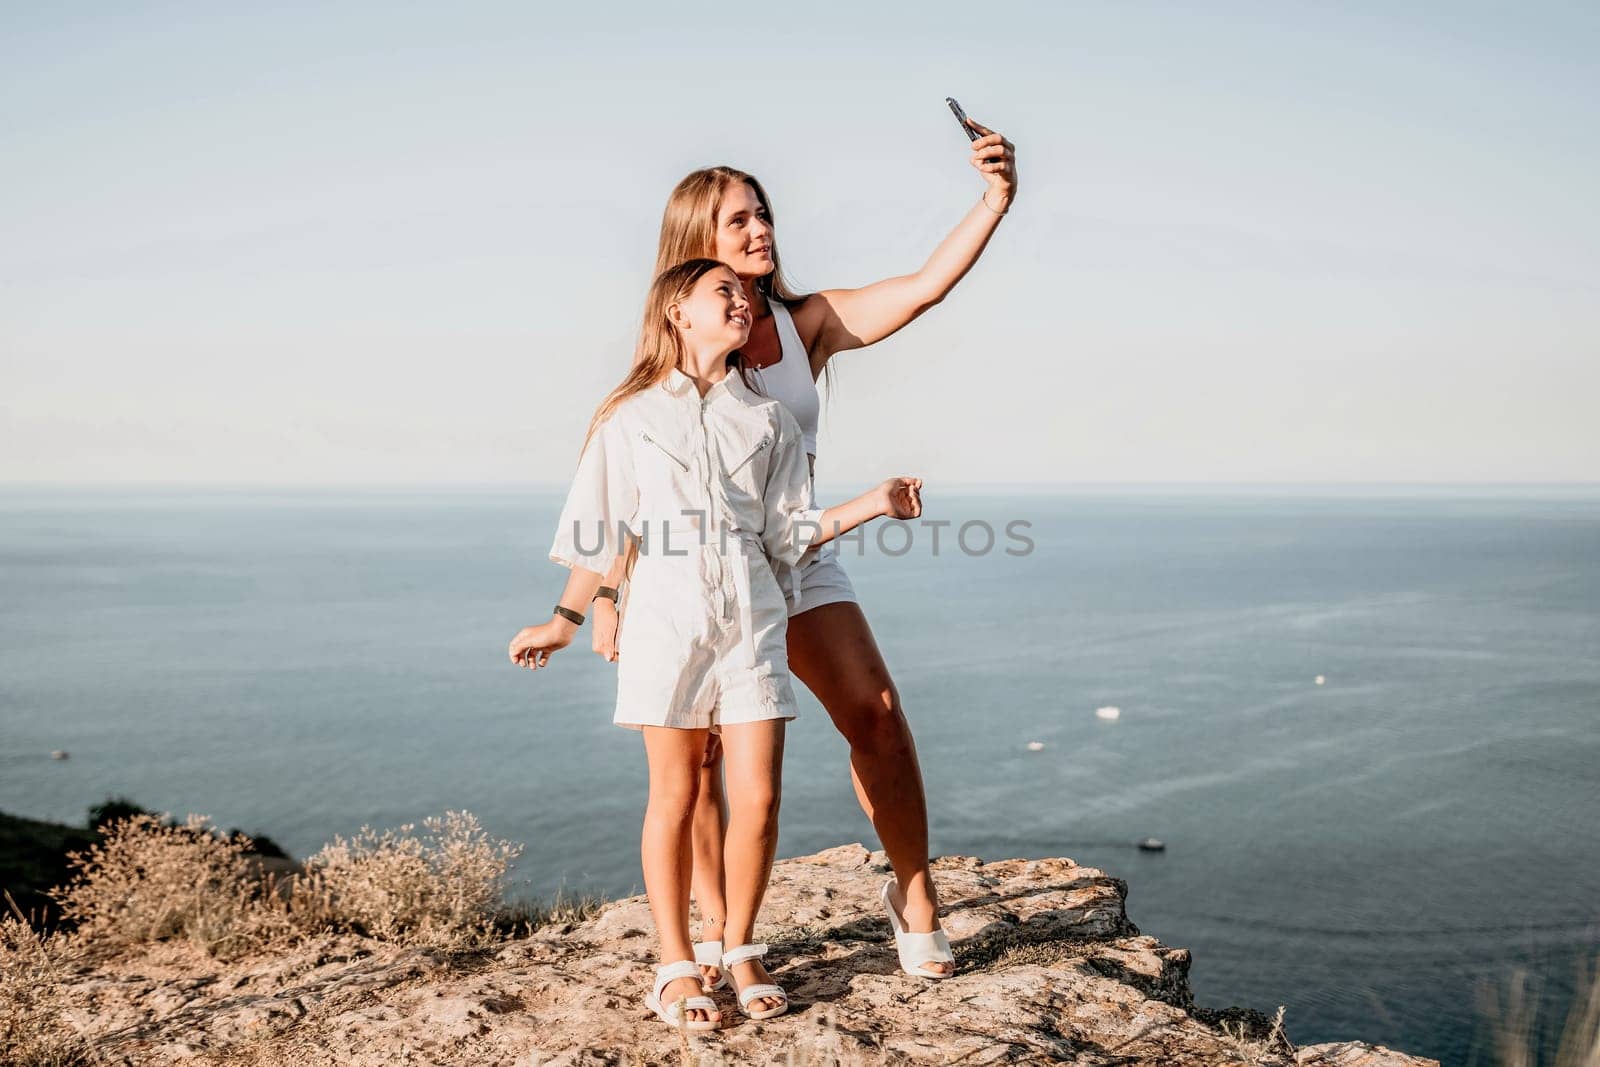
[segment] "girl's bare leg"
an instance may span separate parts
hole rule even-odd
[[[659,934],[661,963],[694,958],[688,923],[690,880],[691,826],[708,731],[646,726],[642,729],[649,768],[649,791],[641,842],[641,860],[649,904]],[[691,977],[670,982],[661,993],[663,1004],[702,994],[701,983]],[[695,1009],[687,1012],[686,1020],[702,1021],[718,1019],[718,1014]]]
[[[724,892],[723,852],[726,828],[721,747],[715,734],[711,735],[701,771],[693,821],[693,863],[692,886],[694,899],[698,906],[701,919],[699,941],[723,941],[727,908]],[[708,984],[715,984],[721,977],[720,967],[701,966]]]
[[[929,932],[937,928],[937,895],[929,870],[926,800],[914,742],[897,693],[862,609],[855,603],[832,603],[803,612],[789,620],[787,641],[790,669],[820,701],[850,746],[852,779],[861,807],[870,819],[896,874],[901,912],[910,931]],[[929,973],[946,973],[954,969],[947,963],[923,964]]]
[[[722,726],[722,739],[728,783],[729,816],[724,857],[728,910],[725,932],[725,949],[753,942],[754,923],[770,877],[777,844],[785,720],[768,720]],[[772,980],[758,959],[733,966],[733,977],[739,988]],[[781,1000],[760,996],[751,1002],[750,1009],[758,1011],[779,1007]]]

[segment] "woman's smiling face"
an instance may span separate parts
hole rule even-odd
[[[747,182],[738,182],[727,187],[717,213],[715,258],[731,266],[741,278],[748,279],[766,276],[773,271],[774,232],[768,213],[752,187]]]

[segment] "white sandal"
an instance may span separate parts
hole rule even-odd
[[[680,1009],[678,1000],[663,1004],[660,998],[665,986],[678,979],[693,978],[703,983],[703,976],[698,964],[691,960],[681,960],[658,967],[652,992],[644,998],[645,1006],[665,1022],[676,1028],[692,1032],[712,1031],[720,1027],[720,1012],[712,998],[703,995],[684,998]],[[696,1010],[714,1013],[719,1017],[709,1020],[685,1020],[684,1012]]]
[[[910,932],[892,904],[892,891],[897,881],[891,877],[883,886],[880,896],[892,927],[900,968],[909,975],[934,980],[951,978],[955,967],[944,973],[935,973],[923,969],[921,965],[927,963],[944,963],[953,965],[955,961],[945,930],[939,929],[929,932]]]
[[[716,991],[725,988],[728,984],[726,969],[722,967],[722,942],[719,940],[694,943],[695,962],[699,965],[719,968],[719,976],[716,982],[708,986],[704,986],[704,979],[702,974],[702,985],[710,991]]]
[[[753,984],[741,990],[734,982],[739,1008],[750,1020],[762,1020],[775,1017],[786,1012],[789,1007],[789,997],[782,987],[771,983],[761,983]],[[732,982],[732,966],[765,956],[769,950],[767,944],[748,944],[733,948],[723,954],[721,962],[725,976]],[[752,1012],[748,1006],[751,1001],[762,998],[781,999],[782,1003],[778,1007]]]

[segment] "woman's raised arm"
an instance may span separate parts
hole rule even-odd
[[[988,183],[982,198],[940,244],[918,271],[853,289],[824,290],[809,296],[794,312],[795,324],[809,353],[814,375],[819,374],[826,361],[838,352],[865,347],[894,334],[947,295],[976,262],[1015,196],[1017,181],[1014,146],[1001,135],[973,121],[972,127],[984,135],[972,143],[970,161]]]

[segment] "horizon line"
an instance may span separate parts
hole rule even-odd
[[[1350,489],[1535,489],[1600,490],[1600,480],[1481,481],[1341,480],[1279,480],[1132,480],[1025,482],[1001,481],[940,483],[936,490],[1031,492],[1092,489]],[[456,481],[291,481],[149,480],[104,482],[78,481],[0,481],[0,492],[35,491],[148,491],[223,490],[235,492],[266,491],[360,491],[364,492],[447,491],[565,491],[568,482],[526,482],[506,480]],[[843,481],[835,478],[817,484],[831,487]]]

